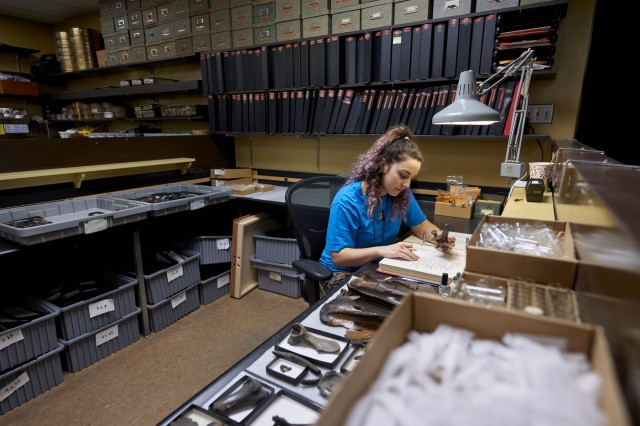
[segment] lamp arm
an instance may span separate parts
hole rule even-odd
[[[530,48],[521,54],[518,58],[514,60],[502,70],[498,71],[483,81],[478,83],[477,92],[479,96],[483,95],[496,86],[508,78],[516,74],[520,70],[525,67],[535,59],[532,59],[534,51]],[[498,79],[494,81],[497,77]]]
[[[506,155],[505,162],[510,163],[518,163],[522,144],[522,138],[524,133],[529,97],[529,87],[533,72],[533,63],[534,59],[529,56],[521,67],[523,70],[520,76],[520,82],[517,93],[514,93],[512,102],[516,102],[515,107],[512,113],[512,127],[509,136]]]

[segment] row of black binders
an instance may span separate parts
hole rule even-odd
[[[501,121],[489,126],[444,126],[431,124],[433,115],[455,100],[456,84],[445,84],[437,86],[396,89],[377,88],[356,90],[336,88],[209,95],[209,130],[214,133],[315,134],[382,134],[389,127],[400,123],[408,125],[416,135],[499,135],[508,134],[509,118],[515,104],[516,81],[505,81],[488,91],[480,100],[501,113]]]
[[[201,68],[204,94],[215,94],[224,92],[335,86],[343,84],[421,80],[436,78],[455,78],[462,72],[470,69],[479,74],[489,74],[493,71],[498,14],[490,14],[485,16],[454,18],[445,21],[398,28],[391,28],[354,35],[331,36],[251,49],[212,52],[201,55]]]

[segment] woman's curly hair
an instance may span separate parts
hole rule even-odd
[[[376,140],[369,150],[358,156],[352,167],[351,174],[347,182],[364,181],[367,185],[366,193],[367,199],[366,203],[368,216],[373,218],[373,211],[381,202],[381,186],[385,165],[391,166],[392,164],[412,158],[422,163],[423,159],[422,153],[415,140],[412,131],[404,123],[390,128]],[[408,193],[405,189],[397,196],[393,198],[392,215],[400,214],[404,217],[408,204]]]

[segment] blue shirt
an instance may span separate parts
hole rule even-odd
[[[359,267],[341,267],[334,265],[331,259],[331,251],[339,251],[344,248],[366,248],[374,246],[393,244],[400,228],[403,217],[391,217],[393,198],[387,194],[382,198],[381,203],[373,212],[373,218],[369,218],[366,211],[366,196],[362,194],[361,182],[352,182],[339,190],[331,204],[329,221],[325,247],[319,261],[334,271],[355,271]],[[426,218],[413,195],[409,190],[409,203],[404,221],[410,227],[421,224]]]

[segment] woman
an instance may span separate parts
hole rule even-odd
[[[419,172],[424,159],[410,129],[404,125],[398,125],[390,128],[380,136],[368,151],[360,155],[354,164],[350,177],[332,201],[325,248],[319,261],[334,271],[334,278],[325,284],[322,289],[326,293],[335,284],[366,263],[385,257],[409,260],[417,260],[418,256],[413,252],[411,243],[395,241],[402,222],[406,223],[418,237],[431,241],[433,229],[440,235],[441,230],[427,219],[409,188],[411,182]],[[444,243],[444,251],[455,247],[455,237],[449,237]]]

